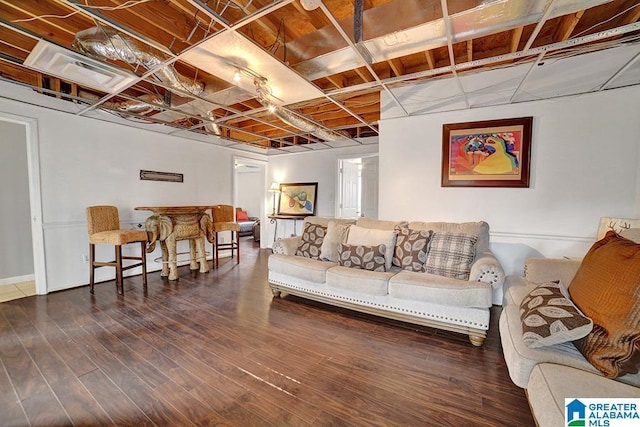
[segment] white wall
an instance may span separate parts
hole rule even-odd
[[[265,191],[263,183],[264,179],[262,170],[255,170],[251,171],[236,172],[237,181],[236,185],[238,190],[237,201],[237,207],[240,207],[247,212],[249,216],[256,217],[260,217],[260,208],[264,198]]]
[[[551,257],[583,256],[595,238],[600,216],[638,217],[640,122],[640,86],[580,96],[494,107],[401,118],[386,119],[383,111],[380,126],[380,218],[389,219],[461,221],[485,220],[490,224],[492,246],[508,274],[521,274],[525,257],[532,255]],[[530,188],[441,188],[442,124],[523,116],[534,116]]]
[[[280,183],[311,182],[318,182],[317,201],[316,199],[317,210],[316,214],[320,216],[335,217],[335,211],[338,171],[338,159],[356,157],[377,153],[378,145],[374,143],[369,143],[358,146],[347,147],[339,149],[325,150],[275,156],[269,158],[268,169],[268,186],[274,181]],[[279,220],[277,234],[278,238],[301,233],[302,221]],[[274,238],[274,226],[270,223],[266,233],[266,240],[262,238],[263,244],[270,247]],[[267,214],[272,213],[272,198],[270,193],[266,207]],[[276,195],[276,204],[278,199]]]
[[[135,227],[146,219],[152,212],[134,210],[135,206],[232,204],[233,157],[238,151],[204,143],[63,113],[6,100],[0,98],[0,113],[4,112],[37,119],[38,126],[43,225],[44,233],[47,287],[49,292],[88,283],[89,267],[81,258],[88,253],[85,210],[87,206],[98,204],[113,204],[119,208],[122,227]],[[140,181],[139,174],[140,169],[183,173],[184,183]],[[114,277],[114,269],[97,269],[96,280],[106,280]],[[160,255],[158,247],[156,253],[147,255],[150,269],[158,269],[160,265],[152,261]],[[97,251],[97,255],[112,258],[112,249],[105,246]],[[265,156],[256,155],[243,152],[243,156],[265,160]],[[124,253],[135,253],[139,248],[130,247]],[[188,246],[186,241],[179,246],[179,251],[185,250]]]
[[[0,268],[0,283],[14,283],[32,279],[34,272],[29,194],[29,180],[27,162],[26,125],[0,120]]]

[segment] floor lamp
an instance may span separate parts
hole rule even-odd
[[[273,200],[272,207],[273,207],[272,211],[272,215],[275,215],[276,211],[276,194],[280,192],[279,183],[275,182],[273,182],[270,187],[268,191],[272,193],[273,193]]]

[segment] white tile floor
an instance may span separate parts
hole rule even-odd
[[[35,281],[29,281],[27,282],[23,282],[12,284],[0,285],[0,303],[24,297],[36,295],[35,286]]]

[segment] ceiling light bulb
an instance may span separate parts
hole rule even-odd
[[[238,70],[236,70],[233,76],[233,79],[236,83],[240,81],[241,77],[240,71]]]
[[[308,11],[314,10],[320,6],[321,0],[300,0],[300,2],[304,9]]]
[[[268,108],[268,110],[270,113],[274,113],[276,111],[276,107],[272,104],[270,104]]]

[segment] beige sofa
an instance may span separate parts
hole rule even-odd
[[[503,351],[511,379],[518,386],[526,390],[532,413],[540,427],[566,425],[564,412],[565,398],[594,398],[599,397],[632,398],[640,398],[640,374],[628,374],[614,380],[603,377],[601,373],[589,363],[571,342],[536,348],[529,348],[523,340],[522,325],[520,313],[520,303],[537,284],[556,280],[568,287],[582,260],[531,258],[526,260],[524,277],[514,276],[507,276],[504,287],[505,292],[502,312],[500,318],[500,331]]]
[[[489,225],[485,222],[462,223],[385,221],[361,218],[354,223],[359,227],[375,230],[393,230],[396,226],[407,227],[411,230],[431,230],[435,232],[467,233],[476,236],[475,255],[468,281],[423,272],[409,271],[394,267],[385,272],[371,271],[343,266],[338,263],[319,259],[313,259],[295,255],[301,236],[276,240],[268,263],[269,267],[268,280],[275,296],[290,294],[358,311],[403,321],[467,334],[472,344],[478,346],[482,345],[488,329],[493,290],[502,286],[505,276],[502,267],[489,248]],[[306,217],[305,223],[321,225],[327,227],[330,221],[346,225],[353,224],[353,220],[339,220],[317,217]]]

